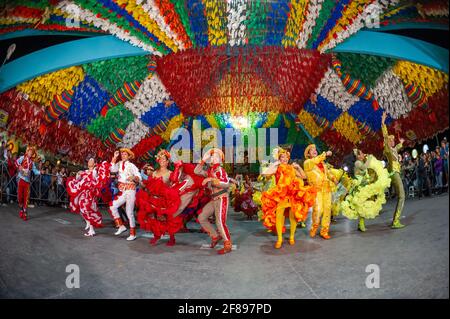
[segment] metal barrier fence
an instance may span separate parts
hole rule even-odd
[[[30,182],[30,194],[29,201],[33,201],[38,203],[45,202],[52,204],[68,204],[68,198],[64,181],[62,185],[58,183],[58,175],[50,174],[44,174],[36,175],[32,174]],[[3,202],[5,198],[8,202],[17,200],[17,191],[18,185],[17,174],[10,176],[6,161],[0,161],[0,194]]]

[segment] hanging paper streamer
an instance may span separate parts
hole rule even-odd
[[[267,16],[266,8],[266,4],[262,1],[248,1],[246,5],[247,7],[247,11],[246,18],[243,23],[245,24],[247,33],[248,44],[253,45],[263,45],[265,40],[266,20],[266,14]]]
[[[422,3],[418,3],[417,5],[417,9],[419,13],[421,16],[432,17],[448,17],[449,15],[449,2],[447,1],[426,1],[428,2],[423,1]]]
[[[348,140],[345,136],[341,135],[338,131],[334,130],[327,130],[322,133],[320,137],[323,142],[327,145],[327,149],[333,152],[333,156],[331,157],[334,161],[339,163],[343,156],[351,153],[353,148],[355,147],[353,143]]]
[[[208,26],[206,17],[204,13],[205,9],[203,2],[200,0],[187,0],[186,4],[188,8],[189,12],[190,24],[192,31],[194,35],[194,41],[198,46],[203,47],[208,47]]]
[[[111,156],[100,140],[96,138],[84,130],[69,124],[64,120],[58,121],[42,134],[40,132],[40,128],[46,124],[44,111],[40,106],[23,98],[22,94],[14,90],[10,90],[0,95],[0,109],[4,109],[9,113],[14,115],[8,123],[7,129],[9,134],[19,137],[23,143],[35,145],[40,149],[53,154],[61,154],[60,151],[65,150],[67,159],[75,163],[84,163],[87,156],[94,154],[101,157],[109,157]]]
[[[419,143],[428,138],[449,128],[449,110],[448,89],[442,89],[430,97],[428,101],[428,105],[430,109],[430,112],[425,112],[420,108],[414,108],[407,116],[396,121],[389,129],[391,131],[397,132],[396,135],[409,139],[409,146],[413,147],[414,144]]]
[[[143,6],[137,5],[137,2],[141,3],[143,1],[129,0],[116,0],[117,4],[123,8],[138,22],[147,30],[163,43],[170,49],[175,52],[178,50],[178,45],[174,41],[158,24],[152,17],[151,19],[152,14],[145,10]],[[153,6],[153,10],[157,11],[154,1],[150,1]],[[158,10],[157,14],[160,15],[160,11]]]
[[[322,52],[331,47],[333,47],[343,39],[342,34],[339,38],[340,33],[346,30],[354,25],[354,24],[359,22],[365,9],[367,9],[368,5],[375,2],[374,0],[353,0],[348,3],[342,10],[341,16],[338,20],[333,23],[330,23],[331,27],[325,37],[318,46],[318,50]],[[368,9],[374,14],[381,14],[381,12],[375,11],[377,8],[381,8],[376,3],[375,6],[372,6],[373,9]]]
[[[246,0],[231,0],[226,2],[227,6],[227,23],[229,43],[230,46],[236,46],[243,45],[247,43],[246,34],[246,24],[244,23],[246,19],[246,11],[247,9]]]
[[[372,92],[359,80],[351,78],[349,74],[345,74],[340,71],[342,66],[340,61],[333,57],[332,61],[332,65],[334,69],[338,75],[341,79],[344,86],[349,93],[355,95],[360,98],[371,101],[372,105],[375,110],[378,108],[378,104],[374,97]]]
[[[155,149],[159,146],[160,146],[163,141],[163,139],[158,135],[152,135],[152,136],[145,138],[144,138],[137,144],[132,148],[133,153],[135,154],[136,158],[139,158],[146,154],[148,154],[149,151],[153,151]]]
[[[156,61],[153,59],[149,59],[148,63],[147,63],[148,77],[152,77],[154,74],[156,70],[157,64],[156,66]]]
[[[226,24],[227,26],[226,17],[226,2],[219,1],[213,0],[204,0],[205,10],[208,26],[208,36],[209,42],[211,46],[219,46],[223,45],[227,43],[227,35]]]
[[[397,61],[391,58],[368,55],[364,54],[344,53],[336,53],[337,61],[341,62],[341,73],[350,74],[352,78],[359,79],[367,88],[373,88],[376,82],[382,74],[394,66]]]
[[[231,48],[233,52],[228,53],[221,48],[213,48],[206,50],[194,50],[170,55],[158,60],[158,74],[184,114],[189,115],[229,112],[235,115],[244,115],[248,112],[265,112],[271,110],[279,112],[298,112],[301,107],[307,100],[323,76],[329,62],[329,56],[308,50],[301,50],[294,48],[283,49],[279,47],[257,47],[255,48]]]
[[[75,93],[71,90],[67,91],[64,91],[61,95],[57,95],[46,110],[46,114],[45,119],[49,124],[60,118],[61,118],[61,116],[67,112],[71,104],[73,95]]]
[[[313,29],[316,24],[316,21],[318,17],[322,7],[323,0],[310,0],[307,7],[307,11],[306,18],[296,43],[298,48],[306,48],[306,44],[310,37]]]
[[[362,139],[362,135],[359,131],[358,126],[354,119],[347,113],[342,113],[342,115],[333,123],[333,127],[343,136],[352,143],[356,144]]]
[[[80,126],[84,128],[99,114],[102,108],[110,98],[107,92],[103,89],[100,86],[92,77],[86,76],[83,81],[75,88],[71,106],[67,114],[67,118],[76,125]]]
[[[194,40],[194,35],[191,28],[189,18],[189,13],[187,7],[186,0],[173,0],[171,1],[174,5],[175,10],[179,16],[182,24],[187,35],[192,44],[192,47],[196,47],[195,38]]]
[[[316,94],[323,97],[335,105],[343,111],[347,111],[359,98],[347,92],[341,80],[335,71],[330,67],[325,74],[322,79],[316,90]]]
[[[101,116],[105,116],[108,111],[109,110],[114,107],[124,103],[131,100],[137,93],[141,85],[141,82],[136,81],[129,83],[125,83],[123,87],[117,90],[117,91],[114,95],[102,109],[101,112]]]
[[[117,129],[113,129],[113,130],[105,141],[104,144],[108,146],[108,147],[112,147],[114,146],[121,141],[125,133],[126,132],[122,129],[118,128]]]
[[[381,129],[381,118],[384,111],[381,107],[374,111],[370,102],[366,100],[361,99],[356,103],[348,110],[348,114],[352,116],[352,117],[360,122],[364,127],[364,124],[368,126],[372,131],[377,131]],[[386,124],[390,123],[390,120],[386,120]]]
[[[65,91],[73,89],[73,87],[79,84],[84,78],[84,73],[82,68],[78,67],[71,67],[43,75],[18,85],[17,89],[22,92],[27,94],[30,101],[38,103],[47,106],[53,101],[54,97],[60,95]]]
[[[392,118],[397,119],[411,111],[413,107],[409,99],[404,87],[403,83],[399,77],[392,72],[392,70],[387,70],[377,81],[373,89],[374,95],[379,104]]]
[[[426,110],[427,106],[426,100],[427,100],[426,96],[419,87],[412,83],[406,85],[405,89],[408,97],[413,104],[423,108]]]
[[[332,103],[330,102],[326,99],[319,95],[317,97],[317,102],[313,104],[310,100],[305,104],[304,109],[309,112],[318,115],[318,116],[326,119],[331,122],[335,121],[339,116],[342,112],[342,110],[338,108]]]
[[[88,132],[89,132],[100,138],[104,140],[116,129],[125,129],[134,119],[133,114],[122,105],[113,108],[108,111],[105,116],[99,116],[90,123],[87,127]]]
[[[116,14],[113,15],[108,9],[103,8],[99,2],[89,2],[86,0],[75,1],[79,6],[77,9],[77,16],[74,16],[73,3],[72,1],[63,0],[58,5],[58,9],[65,13],[70,18],[88,22],[93,24],[94,26],[110,33],[120,39],[126,41],[151,53],[157,55],[161,55],[164,50],[158,51],[158,49],[154,47],[154,43],[144,34],[134,29],[128,27],[131,26],[124,20],[126,19],[117,18]],[[107,19],[110,15],[112,20]]]
[[[170,140],[171,133],[175,130],[179,128],[182,124],[184,120],[184,116],[181,114],[179,114],[171,119],[168,124],[166,129],[161,135],[164,141],[169,142]]]
[[[161,102],[170,98],[164,86],[161,82],[158,76],[156,74],[151,77],[146,79],[142,84],[139,89],[139,90],[133,99],[125,103],[124,106],[132,112],[136,117],[140,117],[140,115],[149,110],[153,106]]]
[[[159,103],[152,107],[148,111],[141,115],[140,120],[150,128],[152,128],[159,124],[162,121],[167,121],[180,113],[178,108],[175,103],[168,107],[163,103]]]
[[[304,110],[302,110],[298,115],[296,121],[304,127],[310,135],[314,138],[321,134],[323,130],[323,129],[318,126],[315,121],[311,115],[311,114]]]
[[[406,85],[413,84],[419,86],[423,93],[428,97],[439,91],[442,87],[447,87],[449,78],[448,74],[431,68],[423,65],[421,65],[406,61],[398,61],[393,68],[394,73],[400,77]]]
[[[124,83],[130,83],[141,82],[146,78],[149,73],[148,67],[149,61],[148,56],[134,56],[136,57],[117,58],[108,60],[104,60],[83,65],[85,72],[92,77],[104,87],[108,92],[113,93],[121,89],[124,85]]]
[[[143,26],[130,14],[127,11],[111,0],[97,0],[98,4],[96,8],[102,6],[102,10],[99,10],[103,16],[107,16],[111,20],[124,27],[132,27],[131,30],[135,30],[146,37],[153,47],[154,47],[159,51],[164,54],[170,53],[170,49],[156,36]],[[110,12],[111,10],[114,16],[112,16]],[[82,0],[79,2],[83,2],[87,0]]]
[[[289,1],[285,0],[280,0],[278,1],[271,1],[267,3],[268,7],[267,15],[266,20],[267,26],[267,30],[265,44],[268,45],[280,45],[283,37],[286,24],[288,16],[289,8]]]
[[[165,22],[169,25],[171,30],[177,35],[177,38],[183,45],[182,49],[186,49],[191,48],[192,44],[184,28],[179,16],[175,10],[174,5],[168,0],[158,0],[154,1],[164,19]]]
[[[337,21],[341,18],[345,6],[347,6],[350,1],[351,0],[342,0],[337,2],[331,14],[315,41],[311,44],[313,49],[318,49],[320,43],[324,40],[326,36],[335,25]]]
[[[119,144],[120,147],[124,147],[131,148],[137,144],[142,138],[144,138],[149,131],[149,128],[142,123],[139,119],[135,119],[134,121],[130,123],[126,129],[126,132],[122,140]]]
[[[296,41],[299,36],[300,32],[302,29],[307,10],[309,0],[293,0],[290,4],[290,9],[286,25],[285,34],[282,41],[282,45],[285,47],[292,46],[296,46]]]
[[[330,17],[335,6],[337,2],[338,1],[332,0],[324,0],[320,8],[320,11],[315,23],[314,27],[312,28],[311,35],[308,40],[307,43],[307,48],[312,48],[312,46],[313,42],[317,39],[321,31],[326,23]]]
[[[161,31],[165,33],[165,34],[171,41],[166,43],[172,50],[176,51],[184,48],[184,44],[178,39],[177,35],[171,28],[168,23],[166,23],[165,19],[161,13],[159,8],[156,4],[154,0],[147,0],[143,1],[138,1],[142,3],[142,9],[147,15],[146,19],[154,20]],[[175,44],[175,49],[171,43],[168,44],[172,42]]]

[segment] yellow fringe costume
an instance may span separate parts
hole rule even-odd
[[[320,235],[325,239],[330,239],[329,230],[331,219],[331,202],[332,194],[335,184],[334,182],[335,178],[330,174],[326,165],[324,162],[326,158],[326,154],[325,152],[313,158],[309,158],[309,152],[311,148],[316,147],[313,143],[306,148],[304,155],[305,155],[304,170],[308,179],[308,183],[316,188],[317,194],[313,208],[312,221],[312,225],[310,231],[310,236],[315,237],[317,231],[320,223],[321,227]]]

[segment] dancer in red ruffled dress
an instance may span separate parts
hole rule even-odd
[[[67,181],[67,190],[70,201],[70,210],[73,212],[80,213],[82,217],[86,222],[86,228],[87,232],[83,235],[93,237],[95,234],[94,228],[102,227],[102,216],[97,205],[97,198],[101,196],[101,190],[106,187],[109,180],[110,163],[105,161],[100,164],[96,165],[95,160],[91,157],[88,162],[88,169],[77,173],[76,177],[69,177]]]
[[[173,173],[171,175],[170,179],[172,183],[172,187],[177,189],[179,193],[181,203],[177,211],[175,212],[174,217],[181,215],[183,219],[183,227],[181,230],[185,232],[189,231],[186,227],[186,225],[196,214],[204,206],[209,202],[210,198],[204,191],[202,184],[204,178],[194,173],[196,165],[197,164],[185,163],[179,161],[174,163],[175,168]]]
[[[183,226],[183,217],[179,214],[175,216],[180,206],[181,202],[179,194],[179,190],[183,187],[187,187],[187,184],[179,184],[178,187],[171,187],[171,179],[176,181],[176,178],[168,168],[170,158],[170,154],[165,150],[161,150],[156,156],[156,160],[159,165],[159,167],[147,180],[143,181],[143,186],[138,194],[136,203],[138,207],[138,221],[142,229],[147,230],[153,233],[154,238],[150,240],[150,245],[156,245],[158,241],[165,233],[169,234],[170,238],[167,244],[169,246],[175,245],[175,235]]]

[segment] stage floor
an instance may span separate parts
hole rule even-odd
[[[274,250],[275,237],[267,232],[259,221],[246,221],[243,214],[230,212],[228,220],[236,250],[229,254],[220,256],[212,249],[202,249],[202,245],[209,242],[206,234],[196,232],[177,234],[177,246],[167,248],[163,239],[157,247],[151,247],[142,232],[138,232],[139,238],[133,242],[125,241],[128,231],[119,238],[115,237],[110,218],[104,214],[106,227],[98,230],[94,238],[83,237],[83,223],[80,217],[59,208],[38,207],[29,209],[30,218],[26,223],[19,219],[16,206],[0,207],[0,297],[5,298],[301,298],[449,298],[449,198],[447,194],[431,198],[407,200],[402,221],[407,227],[397,230],[388,227],[395,202],[390,200],[377,220],[367,221],[367,233],[357,232],[357,222],[339,217],[337,223],[332,224],[331,239],[309,238],[307,229],[297,229],[296,246],[290,246],[286,240],[282,249]],[[380,288],[366,288],[366,267],[370,264],[378,264],[380,273]],[[80,270],[80,288],[66,288],[67,264],[77,264]],[[198,224],[190,223],[190,227],[198,229]]]

